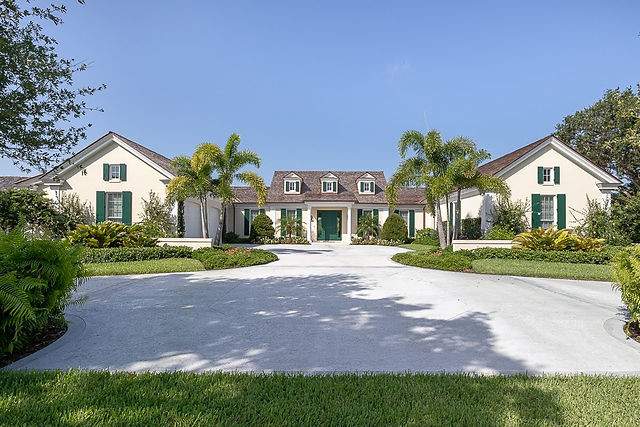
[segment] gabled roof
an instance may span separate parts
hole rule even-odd
[[[284,176],[284,178],[291,179],[301,179],[301,177],[293,172],[291,172]]]
[[[371,174],[367,172],[359,177],[358,177],[357,181],[362,180],[367,180],[376,179]]]
[[[549,146],[553,147],[559,152],[602,181],[602,183],[616,186],[623,185],[620,180],[598,166],[561,141],[555,135],[551,134],[521,148],[502,156],[479,167],[479,172],[489,175],[496,175],[500,176],[515,168],[527,159],[535,155]]]
[[[257,203],[257,195],[256,191],[252,188],[247,186],[233,186],[233,190],[235,197],[235,203]],[[268,191],[268,186],[267,189]]]
[[[0,176],[0,189],[4,189],[13,188],[20,185],[19,184],[20,182],[30,178],[31,177],[21,176]]]
[[[320,178],[323,179],[329,179],[334,180],[339,178],[331,172],[329,172],[325,174]]]
[[[40,180],[54,179],[59,174],[67,170],[69,166],[80,162],[101,148],[105,144],[112,141],[122,146],[132,152],[138,153],[143,161],[146,159],[146,163],[153,167],[163,174],[172,177],[175,172],[172,166],[170,159],[115,132],[110,131],[104,135],[55,167],[41,175]]]

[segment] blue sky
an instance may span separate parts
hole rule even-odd
[[[189,154],[198,143],[207,141],[223,144],[232,131],[241,134],[243,146],[257,151],[264,161],[260,172],[267,180],[275,169],[383,169],[389,176],[399,161],[395,142],[404,130],[438,128],[447,137],[465,135],[497,156],[548,134],[564,116],[597,100],[607,88],[635,85],[640,79],[640,2],[633,0],[597,1],[455,1],[449,2],[405,1],[401,2],[341,1],[220,1],[88,1],[84,7],[71,3],[63,26],[54,31],[64,55],[91,62],[91,68],[78,77],[79,83],[106,83],[109,87],[90,102],[106,111],[88,115],[93,125],[80,148],[112,129],[165,155]],[[7,159],[0,160],[0,175],[18,173]]]

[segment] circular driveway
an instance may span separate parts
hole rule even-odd
[[[60,340],[43,350],[13,364],[9,369],[40,369],[177,370],[300,371],[308,373],[334,371],[464,371],[488,373],[532,372],[640,373],[640,344],[625,339],[621,329],[623,314],[619,295],[608,283],[480,275],[427,270],[399,265],[389,259],[399,248],[316,244],[308,246],[269,246],[281,259],[268,265],[231,270],[154,275],[93,278],[81,287],[77,295],[86,301],[67,310],[71,328]]]

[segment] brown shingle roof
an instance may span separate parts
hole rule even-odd
[[[257,195],[254,189],[250,187],[242,186],[234,186],[233,191],[236,198],[236,203],[256,203],[257,199]]]
[[[397,204],[400,205],[406,204],[409,205],[413,205],[424,204],[425,196],[425,188],[417,187],[405,187],[399,189],[397,193]]]
[[[175,173],[170,159],[152,150],[129,139],[115,132],[111,131],[110,130],[109,134],[113,134],[119,138],[128,145],[140,152],[154,162],[160,166],[164,169],[172,173]]]
[[[27,179],[30,177],[20,176],[0,176],[0,189],[6,189],[16,187],[19,182]]]
[[[517,160],[531,151],[553,136],[554,135],[548,135],[532,143],[506,154],[483,165],[478,168],[481,173],[488,175],[494,175]]]

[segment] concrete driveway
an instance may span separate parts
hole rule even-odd
[[[640,373],[640,344],[625,339],[621,329],[623,316],[619,296],[607,283],[491,276],[434,271],[402,266],[389,260],[398,248],[331,245],[279,246],[271,248],[282,259],[269,265],[234,270],[142,276],[96,278],[83,285],[78,295],[86,298],[85,304],[69,308],[70,330],[53,345],[12,365],[10,369],[44,369],[175,370],[302,371],[307,373],[333,371],[466,371],[488,373],[543,372]]]

